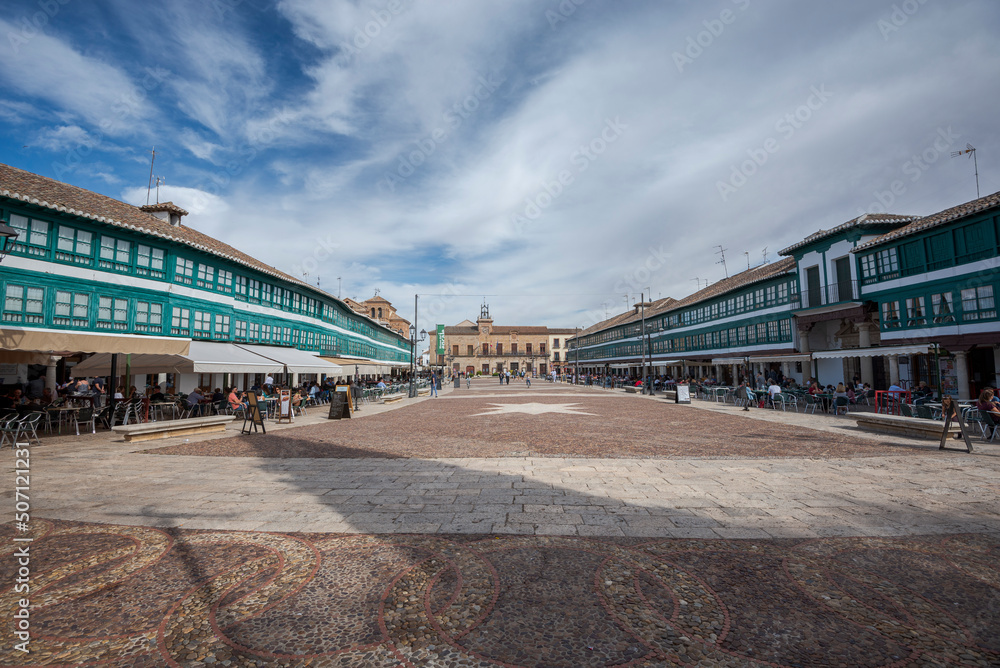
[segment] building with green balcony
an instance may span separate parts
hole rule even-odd
[[[350,308],[341,300],[182,223],[187,212],[169,202],[139,207],[0,163],[0,218],[18,232],[16,242],[0,267],[0,288],[4,298],[0,326],[0,361],[10,364],[45,363],[48,383],[55,383],[56,365],[64,367],[87,353],[188,356],[194,340],[198,352],[212,356],[212,361],[192,359],[192,367],[212,370],[175,379],[178,392],[200,385],[222,386],[225,372],[242,388],[254,378],[241,376],[239,362],[226,363],[227,345],[255,354],[272,373],[350,375],[354,369],[344,369],[322,357],[406,368],[411,352],[407,338]]]
[[[937,384],[937,366],[941,366],[942,384],[961,398],[971,398],[984,387],[996,387],[1000,370],[1000,320],[995,299],[1000,286],[1000,192],[913,221],[854,248],[860,280],[860,295],[878,315],[879,337],[884,348],[921,350],[919,355],[892,354],[887,357],[890,378]]]

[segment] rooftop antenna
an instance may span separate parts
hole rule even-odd
[[[153,171],[153,164],[154,166],[156,152],[155,151],[155,145],[151,151],[151,158],[150,173],[148,185],[147,190],[147,198],[146,205],[149,205],[149,201],[150,193],[152,189]]]
[[[697,278],[690,279],[695,281],[696,283],[696,290],[700,290],[701,288],[700,278],[696,277]]]
[[[749,255],[750,255],[748,251],[744,251],[743,253],[746,257],[747,263],[747,270],[749,271],[751,267],[750,266],[750,260]]]
[[[767,247],[765,246],[762,251],[763,263],[763,264],[767,264],[768,263],[767,252]]]
[[[161,183],[165,183],[165,177],[156,176],[156,203],[159,204],[159,187]]]
[[[724,254],[726,249],[721,245],[714,246],[719,249],[716,254],[720,254],[721,258],[717,263],[723,265],[726,278],[728,278],[728,271]]]
[[[338,299],[342,298],[341,297],[341,277],[337,277],[338,283]]]
[[[974,161],[975,174],[977,191],[977,199],[980,198],[980,191],[978,175],[978,167],[976,155],[976,148],[967,143],[966,149],[952,152],[951,157],[958,157],[964,154],[970,154]]]

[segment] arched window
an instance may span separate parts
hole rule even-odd
[[[372,306],[371,313],[371,317],[374,318],[375,318],[376,313],[376,309],[373,307]]]
[[[380,307],[378,310],[378,318],[381,319],[382,317],[382,310]]]

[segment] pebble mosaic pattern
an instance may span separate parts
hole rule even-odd
[[[269,433],[234,437],[148,449],[152,454],[284,458],[397,458],[497,457],[520,456],[554,457],[695,458],[864,457],[898,454],[936,454],[936,444],[929,441],[927,447],[909,447],[855,436],[848,430],[842,435],[793,425],[752,419],[743,415],[725,415],[661,401],[650,401],[626,395],[534,394],[522,392],[505,396],[434,399],[359,419],[331,421]],[[490,405],[523,403],[571,404],[587,415],[505,413],[501,415],[479,415]]]
[[[388,667],[393,666],[563,667],[632,666],[1000,666],[1000,537],[988,534],[898,538],[843,538],[766,540],[604,539],[522,536],[344,535],[178,530],[38,520],[32,522],[31,653],[15,652],[12,619],[0,617],[0,666],[104,666],[111,668],[238,666]],[[11,525],[3,525],[0,609],[14,610]]]

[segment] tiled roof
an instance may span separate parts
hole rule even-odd
[[[579,332],[578,336],[583,336],[592,333],[628,323],[641,321],[643,315],[640,309],[633,308],[628,311],[624,312],[600,322]],[[670,309],[678,301],[673,298],[667,297],[652,301],[650,307],[646,309],[645,317],[651,317]]]
[[[804,239],[780,251],[778,255],[787,255],[800,248],[809,245],[825,238],[831,237],[851,229],[859,229],[884,228],[888,225],[895,224],[901,226],[916,219],[916,216],[881,213],[868,213],[826,230],[820,230],[808,236]]]
[[[184,216],[189,215],[187,211],[176,205],[171,201],[144,205],[139,207],[141,211],[150,212],[155,212],[164,211],[179,214],[177,215]]]
[[[296,285],[335,301],[343,301],[318,288],[262,262],[224,243],[185,225],[175,226],[140,208],[100,194],[0,163],[0,196],[116,227],[126,229],[175,242],[212,255],[223,258]],[[169,202],[149,206],[161,209],[168,206],[177,213],[186,214],[181,208]]]
[[[891,231],[856,247],[852,252],[856,252],[943,225],[968,216],[1000,206],[1000,191],[992,194],[945,210],[925,217],[919,218],[905,226]]]
[[[755,267],[712,284],[680,300],[669,309],[671,311],[721,296],[726,293],[784,274],[794,271],[796,266],[795,258],[787,257],[778,261]]]

